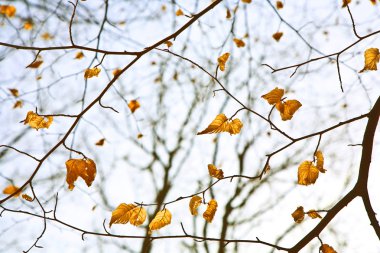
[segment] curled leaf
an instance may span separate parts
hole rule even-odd
[[[219,68],[222,72],[223,71],[225,70],[225,65],[230,55],[228,52],[226,53],[225,53],[218,58],[218,62]]]
[[[26,68],[38,68],[42,65],[43,61],[44,60],[36,60],[34,61],[27,66]]]
[[[13,106],[13,109],[18,108],[22,108],[23,104],[23,101],[21,100],[17,100]]]
[[[202,131],[197,133],[197,135],[208,134],[214,133],[227,132],[231,134],[238,134],[243,126],[243,124],[239,119],[235,119],[231,121],[229,121],[227,117],[223,114],[220,114],[216,116],[216,117],[209,125],[207,128]]]
[[[30,196],[26,194],[22,194],[22,198],[25,200],[29,202],[32,202],[33,200],[34,199]]]
[[[224,176],[223,170],[219,169],[218,170],[216,166],[212,164],[208,164],[208,167],[209,175],[213,177],[218,179],[222,179]]]
[[[211,223],[214,217],[217,210],[217,201],[214,199],[212,199],[208,204],[208,206],[206,210],[203,214],[203,218],[208,222]]]
[[[140,103],[136,100],[131,100],[128,104],[128,106],[132,113],[134,113],[139,107],[140,109]]]
[[[280,112],[281,117],[283,121],[289,120],[292,119],[292,118],[294,114],[302,105],[298,100],[285,100],[287,101],[277,103],[276,106],[276,110],[277,108]]]
[[[103,138],[101,139],[94,144],[98,146],[103,146],[105,142],[105,138]]]
[[[202,198],[198,196],[193,196],[190,200],[189,205],[189,209],[192,215],[197,215],[198,213],[197,208],[201,205],[202,201]]]
[[[170,41],[165,41],[164,44],[169,48],[174,44]]]
[[[296,223],[301,223],[303,221],[304,217],[304,208],[301,206],[300,206],[291,214],[293,218]]]
[[[95,67],[91,69],[86,69],[85,73],[84,74],[84,78],[89,79],[87,78],[91,78],[95,76],[98,77],[98,76],[101,71],[101,69],[96,67]]]
[[[230,19],[231,17],[231,13],[229,9],[227,9],[226,12],[226,19]]]
[[[171,223],[172,215],[168,209],[164,209],[164,210],[159,211],[149,225],[149,231],[157,230],[161,228],[170,224]]]
[[[379,49],[377,48],[370,48],[366,50],[365,51],[364,55],[365,59],[365,64],[363,69],[358,72],[361,73],[367,70],[377,70],[377,63],[379,62],[380,58]]]
[[[347,7],[350,2],[351,4],[351,0],[343,0],[342,3],[342,8]]]
[[[315,154],[316,160],[316,166],[318,170],[322,173],[324,173],[327,171],[324,168],[324,157],[321,151],[318,150]]]
[[[272,38],[278,42],[279,42],[282,36],[283,36],[283,32],[277,32],[273,34],[272,37]]]
[[[68,189],[73,190],[75,186],[74,183],[77,179],[79,177],[81,177],[86,183],[88,187],[90,187],[95,178],[96,174],[96,165],[93,160],[89,159],[70,159],[65,163],[66,165],[67,170],[66,181],[69,185]]]
[[[245,45],[244,41],[240,39],[234,38],[233,40],[235,44],[238,48],[242,47],[246,46]]]
[[[240,0],[244,3],[247,3],[248,4],[252,2],[252,0]]]
[[[337,253],[334,249],[334,248],[328,245],[328,244],[324,244],[320,247],[320,251],[323,253]]]
[[[37,130],[41,128],[49,128],[53,121],[53,117],[51,116],[47,116],[46,119],[42,116],[37,115],[37,114],[32,111],[29,111],[27,114],[25,121],[24,119],[24,124],[29,124],[29,126]]]
[[[279,10],[283,8],[283,3],[284,2],[278,1],[276,3],[276,8]]]
[[[18,97],[19,96],[19,92],[18,89],[12,88],[7,89],[9,90],[14,97]]]
[[[84,56],[84,55],[83,51],[78,51],[80,52],[77,52],[74,59],[78,59],[78,60],[83,58]]]
[[[307,215],[313,219],[318,218],[322,218],[319,214],[319,213],[314,210],[309,210],[307,213]]]
[[[183,11],[180,9],[178,9],[175,14],[177,15],[175,16],[180,16],[184,15]]]
[[[302,185],[306,185],[314,184],[316,181],[318,177],[319,173],[319,171],[316,166],[313,165],[312,161],[305,161],[301,163],[301,164],[298,168],[298,184]]]
[[[113,223],[114,224],[125,224],[129,222],[133,225],[138,226],[142,224],[145,221],[146,217],[146,212],[144,208],[136,205],[134,204],[128,204],[122,203],[112,212],[111,221],[110,219],[109,227],[111,227]]]
[[[10,195],[14,193],[18,190],[19,190],[19,187],[18,187],[14,185],[9,185],[3,189],[3,194],[5,194]],[[19,196],[21,192],[18,193],[13,196],[13,197],[17,197]]]

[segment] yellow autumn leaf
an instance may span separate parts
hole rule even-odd
[[[303,221],[304,217],[304,208],[301,206],[300,206],[291,214],[293,218],[296,223],[301,223]]]
[[[301,163],[301,164],[298,168],[298,184],[302,185],[306,185],[314,184],[316,181],[318,177],[319,173],[319,171],[316,166],[315,167],[311,161],[305,161]]]
[[[224,71],[225,69],[225,65],[230,55],[228,52],[226,53],[225,53],[218,58],[218,64],[221,71]]]
[[[117,69],[113,70],[112,74],[115,76],[119,75],[120,74],[122,70],[119,68],[115,68]]]
[[[33,112],[34,111],[29,111],[27,114],[25,121],[24,119],[24,124],[29,124],[29,126],[37,130],[41,128],[49,128],[53,121],[53,117],[52,116],[48,116],[47,115],[46,120],[44,116],[40,116]]]
[[[198,196],[193,196],[190,200],[189,204],[189,208],[192,215],[197,215],[198,213],[197,208],[201,205],[202,201],[202,198]]]
[[[32,20],[30,19],[29,19],[25,21],[23,27],[25,30],[29,30],[33,29],[34,25]]]
[[[277,1],[276,3],[276,7],[278,10],[283,8],[283,3],[281,1]]]
[[[208,204],[208,206],[206,210],[203,214],[203,218],[208,222],[211,223],[214,217],[217,210],[217,205],[218,207],[217,201],[214,199],[212,199]]]
[[[9,90],[14,97],[18,97],[19,96],[19,92],[18,89],[12,88],[7,89]]]
[[[227,9],[226,12],[226,19],[230,19],[231,17],[231,13],[229,9]]]
[[[218,170],[216,166],[212,164],[208,164],[208,167],[209,175],[213,177],[218,179],[222,179],[224,176],[223,170],[219,169]]]
[[[153,220],[150,222],[149,227],[149,231],[157,230],[161,228],[170,224],[171,223],[172,215],[168,209],[164,209],[164,210],[159,211],[155,216]]]
[[[308,216],[312,218],[312,219],[319,218],[323,218],[318,214],[319,213],[314,210],[308,210],[310,211],[306,212]]]
[[[282,36],[283,36],[283,32],[277,32],[273,34],[272,37],[272,38],[278,42],[278,40],[279,42]]]
[[[180,9],[178,9],[175,14],[177,15],[175,16],[180,16],[184,15],[183,11]]]
[[[244,3],[247,3],[248,4],[252,2],[252,0],[240,0]]]
[[[86,69],[86,70],[84,74],[84,78],[89,79],[87,78],[91,78],[95,76],[98,77],[98,76],[101,71],[101,69],[96,67],[90,69]]]
[[[42,34],[41,37],[43,40],[50,40],[54,38],[50,33],[46,32]]]
[[[165,41],[164,44],[169,48],[174,44],[170,41]]]
[[[28,68],[39,68],[43,62],[43,60],[36,60],[34,61],[27,66],[25,67]]]
[[[11,195],[12,194],[18,190],[19,190],[19,187],[18,187],[14,185],[9,185],[3,189],[3,194]],[[19,196],[21,192],[18,193],[13,196],[13,197],[17,197]]]
[[[302,105],[298,100],[285,100],[287,101],[277,103],[276,106],[276,107],[280,112],[281,117],[283,121],[289,120],[292,119],[292,118],[294,114]]]
[[[15,15],[16,11],[16,10],[15,6],[11,5],[0,5],[0,14],[2,14],[8,17],[13,17]]]
[[[143,136],[142,132],[141,134],[140,132],[137,136],[138,139],[141,139]]]
[[[322,173],[324,173],[327,171],[324,168],[324,157],[321,151],[319,150],[315,153],[316,161],[316,166],[318,170]]]
[[[103,146],[105,142],[105,138],[103,138],[101,139],[94,144],[97,146]]]
[[[334,248],[328,245],[328,244],[324,244],[320,247],[320,251],[323,253],[337,253],[334,249]]]
[[[342,3],[342,8],[346,7],[346,5],[347,7],[350,2],[351,4],[351,0],[343,0]]]
[[[86,183],[88,187],[90,187],[95,178],[96,174],[96,165],[93,160],[89,159],[68,159],[65,164],[67,169],[66,182],[67,182],[69,186],[67,187],[71,190],[73,190],[75,186],[74,183],[77,179],[79,177],[81,177]]]
[[[13,106],[13,109],[18,108],[22,108],[23,104],[24,103],[20,100],[17,100]]]
[[[30,202],[34,201],[33,200],[33,198],[27,194],[22,194],[22,198],[27,201]]]
[[[284,93],[284,89],[279,89],[277,86],[276,88],[272,90],[268,93],[264,95],[260,96],[263,98],[271,105],[273,105],[281,101],[282,96],[283,98]]]
[[[366,50],[365,49],[364,56],[365,60],[365,64],[363,69],[358,72],[361,73],[367,70],[377,70],[377,63],[379,62],[380,58],[379,49],[377,48],[370,48]]]
[[[78,60],[83,58],[84,56],[84,55],[83,51],[78,51],[80,52],[77,52],[74,59],[78,59]]]
[[[136,100],[131,100],[128,104],[128,106],[132,113],[134,113],[139,107],[140,109],[140,103]]]
[[[111,219],[109,223],[109,227],[111,227],[113,223],[114,224],[125,224],[129,222],[133,223],[133,225],[136,224],[140,224],[140,225],[145,221],[146,217],[146,212],[144,208],[136,205],[134,204],[129,204],[121,203],[116,209],[112,211],[112,214]],[[132,216],[134,216],[133,218],[132,220]]]
[[[243,40],[236,38],[233,39],[233,40],[235,44],[238,48],[246,46],[245,45],[245,44]]]
[[[197,135],[208,134],[214,133],[227,132],[231,134],[231,135],[240,133],[241,128],[243,127],[243,123],[238,119],[235,119],[231,121],[223,114],[220,114],[216,116],[216,117],[208,126],[207,128],[202,131],[197,133]]]

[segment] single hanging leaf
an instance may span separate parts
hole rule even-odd
[[[175,16],[180,16],[184,15],[183,11],[180,9],[178,9],[175,14],[177,15]]]
[[[244,3],[247,3],[248,4],[252,2],[252,0],[240,0]]]
[[[20,108],[22,108],[23,104],[24,103],[20,100],[17,100],[13,106],[13,109]]]
[[[370,0],[370,1],[372,5],[376,5],[377,1],[376,3],[376,0]]]
[[[209,175],[215,178],[220,179],[224,178],[224,175],[223,170],[219,169],[218,170],[216,166],[212,164],[208,164],[208,167]]]
[[[319,213],[314,210],[309,210],[307,213],[307,215],[313,219],[318,218],[323,218],[318,214]]]
[[[164,44],[169,48],[174,44],[170,41],[165,41]]]
[[[109,227],[111,227],[113,223],[114,224],[124,224],[128,223],[131,217],[131,210],[134,210],[132,209],[137,208],[137,206],[133,204],[128,204],[122,203],[114,210],[112,212],[111,221],[110,219]]]
[[[137,139],[141,139],[144,135],[141,133],[140,133],[137,135]]]
[[[377,64],[379,61],[380,57],[378,48],[370,48],[366,50],[365,51],[364,55],[365,61],[365,65],[363,69],[358,72],[361,73],[367,70],[377,70]]]
[[[316,181],[318,177],[319,173],[319,171],[316,166],[315,167],[311,161],[305,161],[301,163],[301,164],[298,168],[298,184],[302,185],[306,185],[314,184]]]
[[[98,146],[103,146],[105,142],[105,138],[103,138],[101,139],[94,144]]]
[[[203,214],[203,218],[208,222],[211,223],[214,217],[217,210],[217,201],[214,199],[212,199],[208,204],[208,206],[206,210]]]
[[[37,115],[37,114],[32,111],[29,111],[27,114],[26,118],[24,121],[24,125],[27,124],[29,124],[29,126],[37,130],[41,128],[49,128],[53,121],[53,117],[51,116],[47,116],[46,119],[42,116]]]
[[[84,56],[84,55],[83,51],[78,51],[80,52],[77,52],[74,59],[78,59],[78,60],[83,58]]]
[[[75,186],[74,183],[77,179],[79,177],[81,177],[86,183],[88,187],[90,187],[95,178],[96,174],[96,165],[93,160],[89,159],[70,159],[64,164],[66,164],[67,172],[66,181],[69,185],[68,189],[73,190]]]
[[[8,89],[14,97],[18,97],[19,96],[19,92],[18,89],[10,88]]]
[[[87,78],[91,78],[95,76],[98,77],[98,76],[101,71],[101,69],[96,67],[95,67],[91,69],[86,69],[85,73],[84,74],[84,78],[89,79]]]
[[[152,221],[150,222],[149,227],[149,231],[157,230],[161,228],[170,224],[171,223],[172,215],[168,209],[164,209],[164,210],[158,212]]]
[[[272,90],[268,93],[264,95],[260,96],[263,98],[271,105],[273,105],[281,101],[282,96],[283,98],[284,93],[284,89],[280,89],[276,87],[276,88]]]
[[[238,48],[242,47],[246,46],[245,45],[244,41],[240,39],[234,38],[233,40],[235,44]]]
[[[231,121],[229,121],[227,117],[224,114],[220,114],[216,116],[216,117],[207,128],[202,131],[197,133],[197,135],[208,134],[214,133],[227,132],[231,134],[238,134],[243,126],[243,124],[239,119],[235,119]]]
[[[332,247],[327,244],[323,244],[320,248],[320,251],[322,251],[322,253],[337,253],[334,249],[333,247]]]
[[[0,14],[2,14],[10,18],[14,16],[15,16],[16,10],[16,8],[12,5],[0,5]]]
[[[229,53],[225,53],[219,57],[218,60],[219,69],[222,71],[226,70],[225,69],[225,65],[230,55]]]
[[[315,154],[316,160],[316,166],[318,170],[322,173],[324,173],[327,171],[324,168],[324,158],[322,152],[318,150]]]
[[[55,37],[50,34],[51,33],[46,32],[42,34],[41,37],[42,39],[48,41],[46,40],[51,40]]]
[[[30,19],[29,19],[25,21],[23,27],[25,30],[29,30],[33,29],[34,25],[32,20]]]
[[[304,208],[301,206],[300,206],[291,214],[293,218],[296,223],[301,223],[303,221],[304,217]]]
[[[231,13],[229,9],[227,9],[226,12],[226,19],[230,19],[231,17]]]
[[[145,222],[147,214],[145,209],[141,206],[140,206],[131,210],[130,223],[131,224],[135,226],[139,226]]]
[[[276,4],[276,8],[279,10],[283,8],[283,3],[281,1],[277,1]]]
[[[276,107],[280,112],[281,117],[283,121],[289,120],[292,119],[292,118],[294,114],[302,105],[298,100],[287,100],[282,103],[279,104],[281,104],[278,109],[277,105],[276,103]]]
[[[113,70],[112,74],[115,76],[119,75],[120,74],[122,70],[120,68],[116,68],[118,69]]]
[[[139,107],[140,109],[140,103],[136,100],[131,100],[128,104],[128,106],[132,113],[134,113]]]
[[[34,61],[27,66],[25,67],[28,68],[35,68],[35,69],[40,67],[42,65],[43,61],[44,60],[36,60]]]
[[[33,200],[33,198],[26,194],[22,194],[22,198],[27,201],[30,202],[34,201]]]
[[[3,194],[11,195],[12,194],[18,190],[19,190],[19,187],[18,187],[14,185],[8,185],[7,187],[3,189]],[[18,193],[13,196],[13,197],[17,197],[19,196],[21,192]]]
[[[192,215],[197,215],[198,213],[197,208],[201,205],[202,201],[202,198],[198,196],[193,196],[190,201],[189,204],[189,208]]]
[[[277,32],[272,35],[273,39],[277,41],[278,43],[283,35],[283,32]]]
[[[342,7],[342,8],[347,7],[350,2],[351,4],[351,0],[343,0]]]

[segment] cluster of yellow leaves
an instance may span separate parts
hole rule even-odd
[[[214,217],[217,210],[217,205],[218,207],[217,201],[214,199],[212,199],[208,204],[208,206],[206,210],[203,214],[203,218],[208,222],[211,223]]]
[[[278,10],[283,8],[284,5],[283,4],[281,1],[277,1],[276,3],[276,7]]]
[[[304,212],[304,210],[303,206],[300,206],[291,214],[293,218],[296,223],[301,223],[304,219],[305,214],[306,214],[313,219],[318,218],[322,218],[318,213],[318,212],[312,209],[307,212]]]
[[[223,170],[219,169],[218,170],[216,166],[212,164],[208,164],[208,167],[209,175],[213,177],[218,179],[222,179],[224,177],[224,173]]]
[[[284,89],[280,89],[276,87],[275,89],[274,89],[268,93],[261,96],[271,105],[275,105],[276,109],[280,112],[280,115],[283,121],[289,120],[293,118],[294,113],[303,105],[297,100],[289,100],[281,101],[282,98],[284,94]]]
[[[0,5],[0,14],[4,15],[8,17],[12,17],[14,16],[16,12],[16,8],[12,5]]]
[[[96,67],[90,69],[86,69],[86,70],[84,74],[84,78],[89,79],[87,78],[91,78],[95,76],[98,77],[98,76],[101,71],[101,69]]]
[[[350,2],[351,4],[351,0],[343,0],[342,4],[342,8],[347,7]]]
[[[84,56],[84,55],[83,51],[78,51],[80,52],[77,52],[74,59],[78,59],[78,60],[83,58]]]
[[[29,30],[33,29],[34,25],[33,21],[30,19],[29,19],[25,21],[23,27],[25,30]]]
[[[246,46],[245,45],[245,44],[243,40],[236,38],[233,39],[233,40],[235,44],[238,48]]]
[[[323,253],[337,253],[334,249],[334,248],[327,244],[322,244],[321,248],[320,246],[320,251]]]
[[[272,37],[272,38],[278,42],[278,40],[279,42],[282,36],[283,36],[283,32],[277,32],[273,34]]]
[[[227,117],[223,114],[220,114],[216,116],[216,117],[209,125],[207,128],[202,131],[197,133],[197,135],[208,134],[214,133],[227,132],[231,134],[238,134],[243,126],[243,124],[239,119],[235,119],[231,121],[229,121]]]
[[[218,61],[219,69],[222,71],[226,70],[225,69],[225,65],[230,55],[228,52],[226,53],[225,53],[222,55],[217,59]]]
[[[147,214],[145,209],[143,207],[135,205],[136,204],[128,204],[122,203],[112,212],[111,221],[110,219],[109,227],[111,227],[113,223],[114,224],[125,224],[129,222],[133,225],[135,226],[139,226],[145,222]]]
[[[66,179],[66,181],[69,185],[68,189],[73,190],[75,186],[74,183],[77,179],[79,177],[81,177],[86,183],[88,187],[90,187],[95,178],[96,174],[96,165],[93,160],[89,159],[70,159],[66,161],[67,174]]]
[[[307,185],[314,184],[319,176],[319,172],[324,173],[325,173],[324,164],[324,159],[323,155],[321,151],[318,151],[315,153],[316,163],[314,163],[311,161],[306,161],[302,162],[298,168],[298,184],[303,185]]]
[[[150,235],[153,230],[157,230],[171,223],[172,215],[169,210],[165,208],[157,213],[152,221],[150,222],[149,227],[149,233]]]
[[[5,194],[10,195],[14,193],[18,190],[19,190],[19,187],[18,187],[14,185],[9,185],[3,189],[3,194]],[[13,196],[13,197],[17,197],[19,196],[21,192],[18,193]]]
[[[366,50],[365,50],[364,54],[365,60],[365,64],[363,69],[358,72],[361,73],[367,70],[377,70],[377,63],[378,63],[380,59],[380,55],[379,50],[378,48],[370,48]]]
[[[178,9],[175,14],[177,15],[175,16],[180,16],[184,15],[183,11],[180,9]]]
[[[131,100],[128,104],[128,106],[132,113],[134,113],[139,107],[140,109],[140,103],[136,100]]]
[[[29,111],[27,114],[25,121],[24,119],[24,124],[29,124],[29,126],[37,130],[41,128],[49,128],[53,121],[53,117],[51,116],[47,116],[46,119],[42,116],[37,115],[37,114],[32,111]]]

